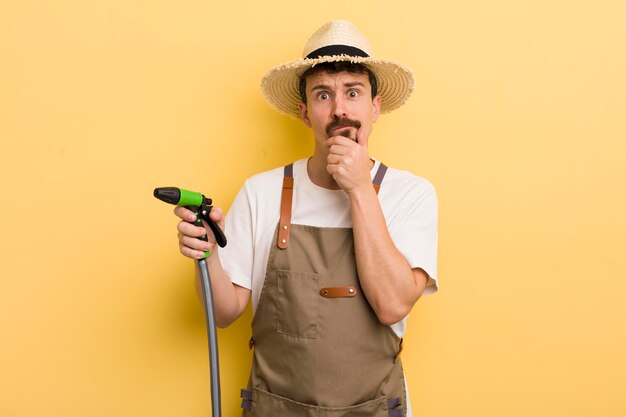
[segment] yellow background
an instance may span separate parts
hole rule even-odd
[[[428,178],[436,185],[440,203],[439,294],[422,299],[412,312],[404,357],[415,416],[626,416],[626,307],[626,192],[626,2],[553,0],[276,2],[4,0],[0,3],[0,258],[0,416],[209,416],[208,361],[203,317],[193,289],[193,263],[178,253],[173,208],[152,198],[153,187],[173,185],[203,192],[227,209],[246,177],[306,156],[312,151],[310,132],[298,121],[276,114],[259,93],[259,80],[268,68],[297,57],[310,34],[328,19],[348,18],[367,34],[377,55],[402,62],[415,70],[418,88],[407,105],[378,121],[371,142],[371,153],[388,164]],[[225,417],[239,414],[238,389],[247,382],[250,311],[235,326],[219,332]]]

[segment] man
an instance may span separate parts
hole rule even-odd
[[[180,206],[174,212],[183,220],[178,226],[181,253],[193,259],[201,258],[207,249],[214,253],[207,260],[210,269],[218,326],[228,326],[245,310],[251,294],[254,314],[251,344],[254,348],[254,359],[248,389],[241,391],[244,416],[393,416],[411,415],[400,356],[407,315],[423,293],[436,291],[437,202],[431,183],[404,171],[388,168],[368,155],[368,140],[379,114],[400,107],[412,92],[414,82],[412,72],[397,64],[372,57],[368,41],[347,21],[331,21],[314,33],[305,47],[304,58],[271,69],[264,78],[261,87],[270,104],[282,112],[301,118],[312,130],[316,147],[312,157],[253,177],[246,182],[234,202],[225,223],[230,245],[218,251],[211,232],[206,243],[195,238],[208,232],[189,223],[196,216]],[[210,217],[224,229],[223,214],[216,207]]]

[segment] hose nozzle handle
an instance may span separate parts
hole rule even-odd
[[[197,226],[202,226],[202,218],[206,221],[214,235],[217,243],[221,247],[225,247],[227,243],[226,237],[221,229],[215,222],[211,220],[209,216],[212,206],[212,200],[199,193],[186,190],[175,187],[162,187],[154,189],[153,195],[158,199],[167,203],[180,206],[184,206],[194,212],[198,218],[194,224]],[[205,236],[202,240],[206,240]]]

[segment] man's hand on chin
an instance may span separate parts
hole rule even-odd
[[[371,188],[371,178],[370,171],[373,163],[368,154],[367,140],[364,136],[362,129],[346,128],[339,132],[339,136],[332,136],[327,139],[324,144],[328,148],[327,167],[328,173],[332,175],[337,184],[348,194],[364,189]],[[343,137],[346,134],[351,137]]]

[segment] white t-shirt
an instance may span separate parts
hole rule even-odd
[[[226,217],[225,232],[228,238],[228,246],[219,249],[221,264],[233,283],[251,290],[253,312],[255,312],[261,295],[271,246],[276,244],[273,238],[280,216],[280,207],[284,166],[254,176],[247,180],[236,197]],[[389,168],[382,182],[378,197],[392,241],[413,268],[421,268],[431,277],[423,294],[434,293],[437,289],[437,196],[431,183],[408,172]],[[344,191],[321,188],[310,181],[307,171],[307,158],[294,163],[293,175],[294,179],[292,214],[291,223],[321,227],[352,227],[349,199]],[[405,335],[406,319],[391,326],[399,338]],[[376,160],[371,172],[372,179],[381,163]]]

